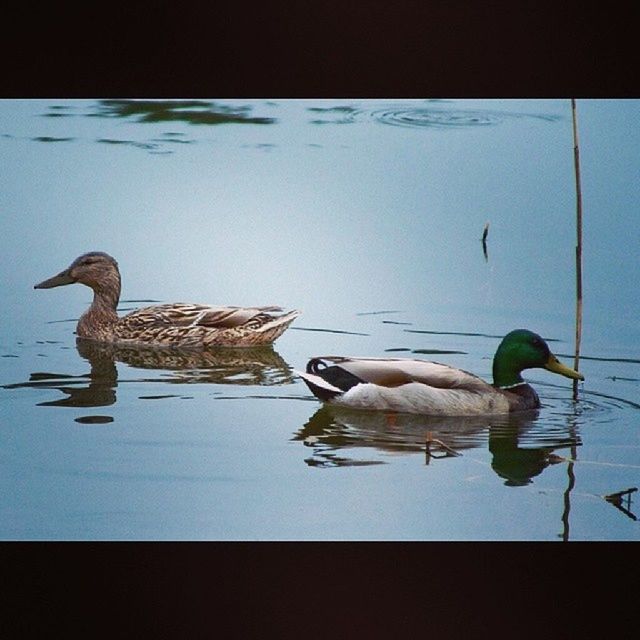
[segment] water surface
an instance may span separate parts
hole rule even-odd
[[[458,366],[490,380],[491,359],[502,335],[521,326],[540,333],[566,364],[573,362],[575,198],[569,100],[209,100],[159,101],[97,100],[0,100],[0,189],[3,313],[0,317],[0,440],[0,539],[22,540],[639,540],[637,493],[619,493],[640,486],[638,291],[631,276],[638,256],[640,101],[578,100],[584,210],[584,325],[579,402],[572,402],[570,381],[538,369],[526,374],[543,401],[539,411],[501,418],[445,419],[324,408],[293,373],[312,356],[334,354],[425,358]],[[79,285],[38,292],[32,287],[90,249],[106,251],[118,259],[124,281],[120,312],[155,302],[179,301],[300,308],[304,312],[271,349],[219,349],[205,354],[111,348],[75,341],[74,324],[91,300],[91,291]],[[485,223],[490,223],[485,252],[480,241]]]

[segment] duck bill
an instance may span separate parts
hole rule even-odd
[[[544,367],[545,369],[572,379],[584,380],[584,376],[580,373],[563,364],[551,353]]]
[[[72,284],[77,281],[70,275],[69,270],[65,270],[57,275],[42,282],[38,284],[34,285],[34,289],[46,289]]]

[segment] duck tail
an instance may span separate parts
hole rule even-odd
[[[318,375],[313,373],[294,370],[293,373],[303,379],[303,380],[313,394],[315,396],[322,401],[327,401],[343,393],[343,390],[333,385]]]
[[[302,313],[298,310],[294,310],[273,318],[256,329],[256,333],[260,334],[261,338],[260,342],[265,343],[272,342],[283,334],[296,317],[297,317]]]

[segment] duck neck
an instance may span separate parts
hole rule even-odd
[[[493,362],[493,386],[502,389],[507,389],[526,384],[521,375],[521,368],[514,364],[511,359],[505,357],[499,351],[495,356]]]
[[[93,302],[90,307],[81,317],[77,326],[77,335],[81,337],[93,337],[102,331],[107,330],[117,322],[119,318],[116,310],[120,295],[120,279],[117,277],[107,283],[100,283],[92,287],[94,294]]]

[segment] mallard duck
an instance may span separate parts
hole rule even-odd
[[[75,333],[80,337],[104,342],[131,345],[184,347],[201,349],[216,346],[252,346],[270,344],[283,333],[300,312],[295,310],[284,313],[281,307],[274,306],[252,307],[216,306],[184,303],[164,304],[144,307],[119,318],[116,309],[120,298],[121,282],[117,261],[104,252],[90,252],[79,257],[65,270],[55,276],[35,285],[34,289],[46,289],[80,282],[94,291],[93,302],[87,311],[79,318]]]
[[[507,334],[500,343],[493,360],[493,385],[468,372],[439,363],[413,359],[352,358],[339,356],[317,357],[309,360],[305,372],[296,372],[305,382],[315,396],[327,403],[365,409],[383,410],[431,415],[467,415],[502,414],[540,407],[538,393],[521,378],[522,369],[543,368],[569,378],[583,380],[583,375],[564,365],[552,354],[546,342],[538,335],[529,330],[519,329]]]

